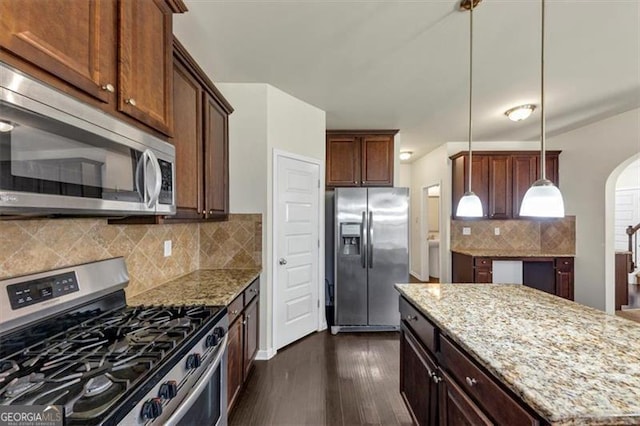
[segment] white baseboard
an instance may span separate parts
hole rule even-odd
[[[268,360],[272,358],[276,355],[277,351],[272,348],[270,348],[266,350],[259,350],[256,355],[256,360]]]

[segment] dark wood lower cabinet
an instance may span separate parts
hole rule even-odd
[[[456,383],[450,376],[445,373],[441,373],[442,380],[440,391],[440,404],[441,412],[438,424],[442,426],[461,426],[492,425],[492,423],[482,411]]]
[[[400,349],[400,392],[415,424],[420,426],[431,425],[449,426],[472,425],[539,425],[541,420],[523,401],[496,378],[477,364],[466,352],[456,345],[433,324],[426,316],[417,312],[407,300],[401,297],[400,304],[401,320]],[[415,324],[429,323],[433,329],[433,333],[424,333],[425,326],[415,327]]]
[[[434,376],[437,370],[436,364],[404,325],[401,329],[400,350],[400,392],[406,404],[415,423],[419,425],[431,425],[436,424],[438,409],[438,385]]]
[[[247,380],[257,354],[259,343],[259,279],[257,279],[240,294],[228,305],[230,325],[228,330],[227,357],[227,410],[231,411],[239,395],[243,385]]]

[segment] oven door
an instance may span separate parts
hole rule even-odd
[[[220,345],[220,350],[213,361],[199,379],[179,406],[163,424],[170,426],[190,426],[194,425],[211,426],[227,426],[227,336]]]

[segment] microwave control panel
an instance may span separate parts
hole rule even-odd
[[[7,286],[8,295],[12,309],[15,310],[41,302],[68,294],[79,291],[78,281],[75,272],[67,272],[61,274],[19,283]]]
[[[172,164],[166,161],[159,159],[158,162],[160,167],[161,173],[161,191],[159,197],[159,203],[164,204],[173,204],[173,168]]]

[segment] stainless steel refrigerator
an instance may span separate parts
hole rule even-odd
[[[409,282],[408,254],[409,234],[408,230],[409,209],[408,188],[340,188],[335,190],[334,207],[334,251],[333,255],[334,267],[334,323],[331,328],[333,335],[340,331],[377,330],[398,329],[400,322],[398,307],[398,295],[393,284]]]

